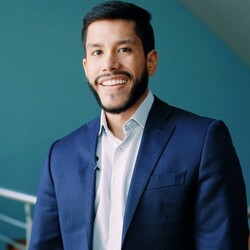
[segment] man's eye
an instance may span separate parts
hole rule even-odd
[[[121,48],[120,47],[119,52],[126,53],[131,52],[131,49],[127,48]]]
[[[91,55],[96,56],[102,54],[102,51],[100,50],[96,50],[92,52]]]

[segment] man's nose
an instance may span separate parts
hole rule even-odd
[[[109,53],[105,55],[103,65],[103,70],[104,72],[118,70],[120,67],[120,63],[116,55],[112,53]]]

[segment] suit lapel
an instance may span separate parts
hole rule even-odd
[[[81,183],[82,193],[85,205],[83,213],[83,216],[85,216],[86,228],[86,232],[89,250],[92,248],[92,237],[93,231],[94,211],[95,189],[95,181],[96,173],[95,169],[96,163],[96,148],[98,135],[99,125],[100,123],[98,118],[91,123],[86,126],[81,133],[77,138],[77,142],[79,146],[79,155],[80,163],[79,174],[81,179],[82,179]]]
[[[123,229],[122,242],[123,243],[128,229],[139,201],[142,194],[153,170],[160,156],[168,142],[175,128],[175,126],[170,127],[166,126],[166,121],[169,116],[173,113],[169,106],[161,101],[155,97],[155,100],[148,117],[145,127],[134,170],[133,175],[131,182],[125,210]]]

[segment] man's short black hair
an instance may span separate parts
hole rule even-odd
[[[108,1],[97,5],[89,11],[86,15],[83,20],[82,36],[82,40],[85,49],[87,30],[90,24],[96,21],[105,20],[122,19],[132,21],[135,23],[135,31],[139,38],[141,39],[145,55],[147,55],[151,50],[155,49],[154,34],[152,26],[150,22],[151,18],[151,14],[146,10],[134,4],[128,2],[120,1]]]

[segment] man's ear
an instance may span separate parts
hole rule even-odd
[[[156,50],[153,50],[149,52],[146,57],[146,61],[148,73],[149,76],[153,75],[155,73],[157,66],[158,58],[158,54]]]
[[[86,58],[83,58],[82,63],[83,68],[86,76],[87,78],[87,62]]]

